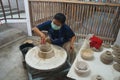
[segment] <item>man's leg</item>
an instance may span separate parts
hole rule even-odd
[[[76,52],[75,49],[71,50],[70,49],[70,42],[66,42],[63,46],[63,47],[67,52],[68,57],[68,61],[72,64],[76,56]]]

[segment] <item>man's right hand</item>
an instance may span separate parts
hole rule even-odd
[[[44,33],[40,31],[37,27],[35,27],[31,29],[41,37],[41,42],[40,40],[41,44],[45,44],[46,42],[46,37]]]
[[[45,44],[46,42],[46,37],[44,33],[39,34],[41,35],[41,44]]]

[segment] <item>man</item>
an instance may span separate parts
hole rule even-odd
[[[68,53],[69,53],[74,50],[75,35],[74,33],[70,28],[70,27],[65,24],[66,19],[65,15],[61,13],[57,13],[53,18],[53,20],[51,21],[47,21],[43,23],[38,25],[38,26],[33,28],[33,31],[38,34],[41,38],[42,43],[46,42],[46,36],[42,31],[42,30],[47,31],[48,31],[48,35],[50,38],[51,43],[62,47],[66,49]]]

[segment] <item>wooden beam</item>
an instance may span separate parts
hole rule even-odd
[[[62,0],[27,0],[31,2],[32,2],[36,1],[34,2],[38,1],[45,2],[51,2],[55,3],[53,2],[57,3],[55,2],[66,3],[74,3],[78,4],[91,5],[104,6],[112,6],[116,7],[116,6],[120,7],[120,4],[114,3],[106,3],[96,2],[98,3],[94,2],[86,2],[80,1],[76,1]]]

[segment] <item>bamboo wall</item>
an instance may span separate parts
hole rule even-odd
[[[50,1],[44,0],[29,0],[30,11],[31,17],[31,24],[33,27],[47,20],[52,20],[53,16],[57,13],[60,12],[65,14],[67,18],[66,22],[71,28],[76,34],[77,38],[77,43],[80,38],[85,38],[87,34],[93,33],[94,34],[101,37],[104,41],[106,43],[113,43],[116,39],[119,30],[120,20],[120,4],[116,4],[100,3],[86,2],[64,1],[66,0],[62,1],[48,0]]]

